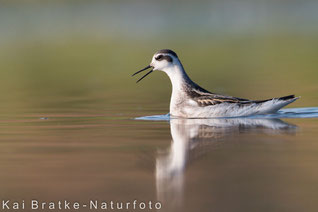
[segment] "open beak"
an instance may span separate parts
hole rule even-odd
[[[135,75],[144,71],[150,68],[154,68],[150,65],[148,65],[148,66],[141,70],[133,74],[132,76],[136,76]],[[147,76],[148,75],[153,72],[153,69],[148,72],[135,83],[137,83]]]

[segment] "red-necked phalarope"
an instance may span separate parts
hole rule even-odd
[[[202,88],[191,80],[186,73],[177,55],[174,51],[168,49],[164,49],[155,53],[149,66],[148,66],[132,75],[133,76],[152,67],[150,71],[137,81],[138,82],[154,71],[159,70],[165,72],[170,78],[172,85],[172,92],[170,104],[170,116],[189,118],[198,118],[221,117],[231,117],[246,116],[260,114],[267,114],[276,112],[281,108],[297,100],[299,98],[292,95],[264,100],[251,100],[229,96],[226,96],[212,93]]]

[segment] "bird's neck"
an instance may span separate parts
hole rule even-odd
[[[186,73],[182,65],[178,65],[169,67],[170,70],[165,70],[171,81],[172,85],[172,91],[170,103],[170,115],[177,116],[182,116],[179,109],[183,107],[182,105],[188,97],[187,93],[187,89],[192,86],[192,82],[191,80]]]
[[[180,92],[184,91],[185,86],[187,85],[191,85],[191,81],[192,82],[188,75],[186,73],[181,63],[179,65],[175,65],[168,68],[169,69],[165,71],[169,77],[172,84],[173,93]]]

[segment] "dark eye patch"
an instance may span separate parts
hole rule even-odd
[[[161,60],[163,56],[164,55],[159,55],[154,59],[159,60]]]
[[[167,55],[158,55],[155,59],[159,61],[163,60],[167,60],[168,62],[172,62],[173,61],[172,57],[171,57]]]

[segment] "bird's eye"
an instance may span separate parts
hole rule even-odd
[[[162,59],[163,55],[159,55],[154,59],[158,60]]]

